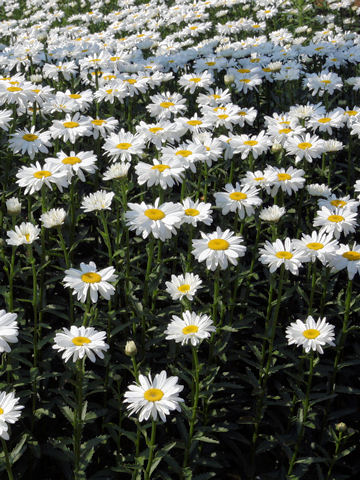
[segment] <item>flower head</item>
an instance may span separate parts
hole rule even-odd
[[[334,330],[334,326],[326,322],[326,316],[322,319],[320,318],[315,322],[312,316],[308,316],[305,323],[298,319],[295,323],[291,323],[289,327],[286,330],[286,336],[289,345],[294,344],[298,346],[303,346],[306,353],[307,353],[311,350],[316,351],[322,354],[323,352],[322,346],[326,344],[333,346],[336,346],[333,341],[335,337]]]
[[[0,394],[0,437],[5,440],[9,440],[8,427],[8,423],[12,424],[16,422],[20,416],[21,412],[19,411],[25,407],[18,405],[19,398],[15,398],[15,392],[7,393],[3,391]]]
[[[8,353],[11,351],[9,343],[18,343],[18,325],[16,320],[17,318],[17,313],[8,313],[4,310],[0,310],[0,353],[4,352]]]
[[[165,423],[166,417],[171,411],[175,410],[180,411],[179,403],[185,401],[177,395],[182,391],[184,387],[178,384],[178,377],[174,376],[168,377],[166,371],[163,370],[152,379],[151,374],[146,377],[143,375],[139,375],[139,383],[135,383],[130,385],[124,395],[124,403],[129,403],[128,408],[130,415],[139,412],[139,422],[146,421],[151,417],[155,422],[158,417]]]
[[[211,333],[216,331],[216,329],[211,318],[207,315],[197,315],[196,313],[188,311],[182,313],[182,318],[175,315],[172,316],[172,319],[164,333],[167,334],[166,339],[169,340],[175,340],[175,342],[184,345],[190,342],[194,346],[198,345],[203,339],[210,337]]]

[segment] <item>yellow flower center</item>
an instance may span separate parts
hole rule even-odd
[[[65,128],[75,128],[79,126],[79,123],[78,122],[68,121],[70,122],[64,122],[63,125]]]
[[[62,161],[63,164],[69,165],[73,165],[79,163],[81,163],[81,159],[79,157],[73,156],[68,156],[70,157],[65,157]]]
[[[228,118],[230,116],[226,114],[220,114],[222,115],[218,115],[219,120],[220,119],[224,119],[224,120]]]
[[[68,94],[69,98],[73,99],[77,99],[81,98],[81,95],[79,94],[69,94],[69,96]]]
[[[345,220],[345,218],[343,216],[339,215],[330,215],[328,218],[329,221],[336,223],[338,223]]]
[[[137,82],[136,79],[129,78],[131,79],[126,79],[125,81],[130,84],[132,85],[136,83]]]
[[[298,148],[299,148],[303,150],[310,149],[308,148],[312,147],[312,144],[308,142],[302,142],[298,144]]]
[[[189,124],[191,126],[197,126],[202,124],[203,122],[199,120],[190,120],[186,123]]]
[[[197,83],[201,81],[201,78],[199,77],[195,77],[188,80],[191,82],[196,83]]]
[[[161,173],[165,170],[171,168],[167,165],[163,164],[158,164],[160,165],[155,165],[151,167],[151,169],[156,170],[157,170]]]
[[[105,120],[99,119],[94,119],[96,120],[92,120],[91,123],[97,126],[102,126],[105,122]]]
[[[86,272],[81,276],[81,280],[86,283],[98,283],[101,281],[101,277],[98,273],[94,272]]]
[[[250,79],[240,79],[239,81],[243,83],[249,83],[250,81]]]
[[[283,121],[279,122],[281,125],[289,125],[290,123],[290,121]]]
[[[80,346],[83,346],[85,344],[91,343],[91,341],[90,339],[86,337],[78,336],[79,337],[75,337],[71,340],[74,345],[82,347]]]
[[[233,192],[229,194],[230,199],[237,201],[243,200],[247,198],[247,194],[246,194],[242,192]]]
[[[258,144],[258,142],[254,140],[246,140],[248,141],[244,141],[244,145],[250,146],[254,146]]]
[[[330,84],[332,82],[329,80],[321,80],[322,83],[326,84]]]
[[[17,87],[11,86],[13,87],[9,87],[6,89],[10,92],[15,92],[22,91],[23,89],[19,87]]]
[[[193,26],[188,28],[191,30],[195,30],[199,27],[195,26]]]
[[[162,108],[168,108],[175,105],[174,103],[169,101],[164,101],[166,102],[161,102],[160,105]]]
[[[308,329],[303,332],[303,336],[307,338],[308,339],[313,339],[317,338],[320,334],[320,331],[316,329]]]
[[[189,291],[190,289],[190,285],[188,284],[183,284],[178,287],[178,289],[181,293],[185,293]]]
[[[113,91],[113,89],[109,89],[105,90],[107,94],[111,94]]]
[[[35,141],[38,137],[37,135],[33,134],[26,134],[22,136],[23,140],[30,142]]]
[[[30,234],[28,233],[26,233],[25,236],[26,241],[29,242],[30,240]]]
[[[186,158],[187,157],[191,155],[192,155],[192,151],[186,150],[180,150],[176,152],[176,155],[178,155]]]
[[[110,61],[114,61],[113,62],[120,60],[120,57],[116,56],[112,56],[114,57],[110,57]]]
[[[306,245],[307,247],[308,248],[312,250],[318,250],[324,248],[324,245],[321,243],[315,242],[311,242]]]
[[[211,61],[209,62],[204,62],[207,64],[205,65],[212,66],[216,65],[216,62]]]
[[[331,121],[331,118],[329,117],[326,117],[318,119],[319,124],[320,123],[324,123],[323,124],[327,123]]]
[[[185,214],[188,216],[196,216],[200,214],[199,210],[192,208],[187,208],[189,209],[185,209]]]
[[[276,256],[277,257],[283,259],[291,259],[293,256],[293,254],[287,251],[280,251],[275,254]]]
[[[227,250],[229,247],[229,242],[223,239],[213,239],[208,242],[208,248],[212,249],[213,250]]]
[[[186,335],[198,332],[198,326],[194,325],[188,325],[182,329],[182,333]]]
[[[117,148],[121,150],[127,150],[133,145],[130,143],[122,142],[124,143],[120,143],[116,145],[116,149]]]
[[[261,69],[266,73],[272,72],[270,71],[272,70],[268,67],[265,67]]]
[[[292,176],[286,173],[278,173],[277,176],[279,181],[282,181],[291,180]]]
[[[280,129],[279,132],[279,134],[287,134],[291,132],[292,131],[294,131],[290,128],[283,128],[285,129]]]
[[[342,254],[343,257],[350,261],[356,261],[360,260],[360,252],[354,251],[349,251]]]
[[[165,216],[164,212],[162,210],[154,208],[152,208],[144,211],[144,214],[150,219],[155,221],[163,219]]]
[[[209,96],[211,97],[216,100],[216,99],[220,99],[221,97],[221,96],[217,94],[213,94]]]
[[[345,206],[346,206],[347,202],[346,202],[342,200],[335,199],[330,202],[331,204],[332,205],[336,207],[341,207],[341,208]]]
[[[265,179],[265,177],[255,177],[254,180],[257,181],[261,181]]]
[[[147,401],[154,402],[161,400],[164,395],[163,391],[159,389],[155,388],[151,388],[144,392],[144,397]]]
[[[161,127],[150,127],[149,130],[151,133],[155,134],[159,132],[160,131],[165,130]]]
[[[241,68],[237,70],[239,73],[250,73],[251,70],[249,69],[243,68]]]
[[[4,413],[4,411],[0,406],[0,415]]]
[[[354,110],[347,110],[349,111],[345,111],[345,115],[346,114],[350,116],[354,116],[358,114],[358,112]]]
[[[53,174],[49,171],[45,170],[40,170],[42,171],[38,171],[33,174],[34,177],[40,179],[48,177],[52,175]]]

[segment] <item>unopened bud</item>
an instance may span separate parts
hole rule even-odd
[[[234,75],[230,74],[225,74],[224,77],[224,83],[229,86],[230,85],[234,82],[235,78]]]
[[[12,197],[6,201],[7,213],[11,215],[16,215],[20,213],[21,211],[21,204],[19,200],[15,197]]]
[[[281,152],[283,148],[281,144],[277,142],[276,142],[272,145],[271,152],[274,154]]]
[[[347,428],[346,424],[343,422],[341,422],[337,424],[336,423],[335,427],[338,432],[342,432],[342,433],[346,432]]]
[[[128,356],[132,357],[136,356],[137,352],[137,348],[135,342],[131,340],[129,341],[127,341],[125,347],[125,354]]]

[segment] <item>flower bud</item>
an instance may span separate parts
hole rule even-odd
[[[274,142],[273,146],[272,144],[271,152],[274,154],[279,153],[281,152],[283,148],[281,144],[277,142]]]
[[[12,197],[6,201],[7,213],[11,215],[16,215],[20,213],[21,211],[21,204],[19,200],[15,197]]]
[[[125,350],[125,355],[132,357],[136,356],[137,352],[137,348],[135,342],[132,340],[128,341],[127,340],[125,347],[124,352]]]
[[[347,427],[345,423],[343,422],[341,422],[337,424],[336,423],[335,427],[338,432],[345,433],[347,431]]]
[[[224,77],[224,83],[229,86],[230,85],[234,82],[235,78],[234,75],[229,74],[225,74]]]

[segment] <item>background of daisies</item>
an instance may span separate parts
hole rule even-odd
[[[360,247],[358,241],[360,114],[360,56],[359,7],[350,0],[314,3],[235,0],[179,1],[10,1],[1,4],[0,77],[1,180],[0,431],[1,444],[0,469],[2,478],[77,479],[212,479],[355,479],[360,472],[355,450],[359,440],[359,297]]]

